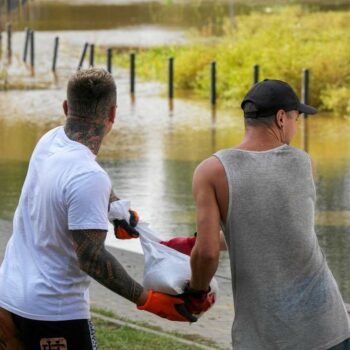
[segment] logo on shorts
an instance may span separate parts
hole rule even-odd
[[[65,338],[42,338],[40,341],[40,350],[68,350],[67,343]]]

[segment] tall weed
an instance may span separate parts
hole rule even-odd
[[[213,60],[217,60],[217,89],[219,98],[229,104],[237,104],[252,84],[254,63],[260,65],[260,79],[270,78],[284,80],[290,83],[297,92],[301,91],[303,68],[310,68],[310,103],[324,110],[331,110],[341,114],[349,113],[350,99],[350,11],[330,12],[310,12],[299,6],[288,6],[286,7],[273,7],[270,13],[253,13],[236,17],[235,26],[228,20],[225,24],[225,35],[214,43],[203,42],[200,37],[192,38],[193,45],[177,47],[167,47],[152,49],[141,52],[138,59],[138,73],[146,77],[166,81],[166,57],[175,56],[175,83],[177,88],[192,91],[203,97],[208,95],[210,84],[209,64]]]

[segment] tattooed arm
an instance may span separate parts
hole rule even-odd
[[[104,243],[106,237],[107,231],[101,230],[70,230],[74,243],[74,247],[78,257],[80,268],[98,282],[114,292],[138,305],[142,305],[146,302],[147,293],[140,284],[131,278],[119,262],[115,259],[113,255],[106,250]]]

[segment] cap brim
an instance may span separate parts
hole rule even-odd
[[[309,105],[308,105],[301,103],[300,102],[299,111],[299,112],[304,114],[311,115],[315,114],[317,113],[317,109]]]

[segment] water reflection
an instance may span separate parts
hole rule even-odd
[[[12,14],[10,19],[14,22],[17,29],[22,29],[27,26],[32,27],[36,30],[74,30],[107,29],[131,26],[158,25],[168,28],[194,28],[202,30],[208,34],[221,34],[223,30],[223,24],[226,18],[233,20],[233,16],[239,14],[246,14],[252,11],[264,11],[270,6],[291,3],[285,0],[271,1],[263,1],[259,0],[250,2],[226,0],[218,1],[214,0],[198,1],[117,1],[104,0],[100,1],[75,0],[77,1],[30,1],[22,10]],[[321,11],[350,9],[350,3],[346,0],[333,2],[322,0],[313,1],[307,0],[293,1],[293,3],[301,4],[309,10]],[[5,0],[2,7],[0,2],[0,17],[6,13]]]

